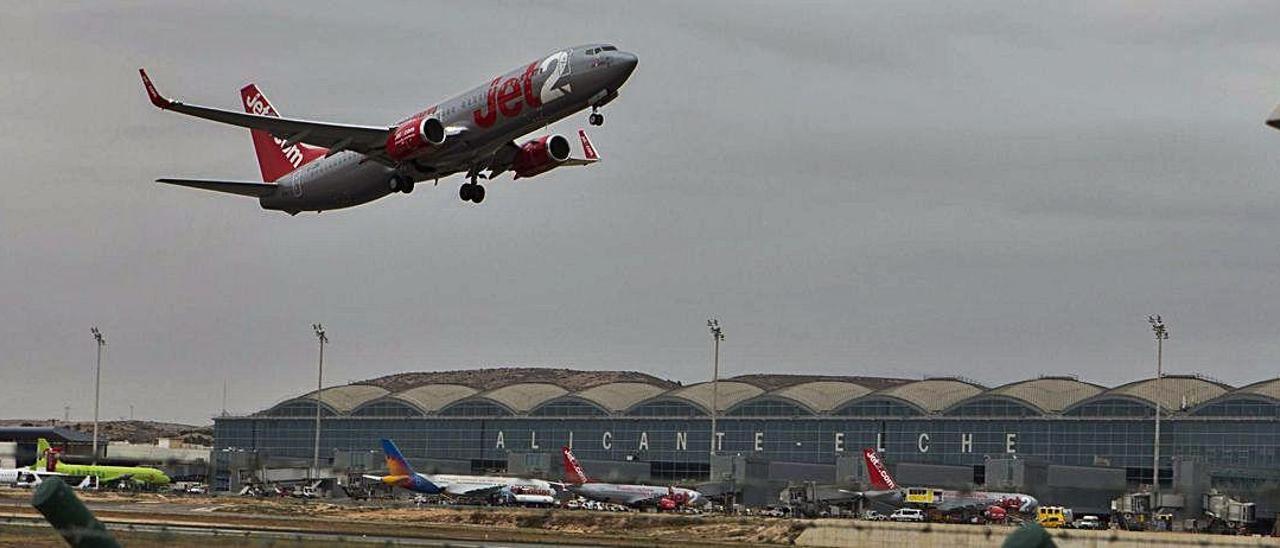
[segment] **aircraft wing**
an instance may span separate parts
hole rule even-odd
[[[520,145],[513,141],[501,146],[494,151],[487,166],[489,173],[487,178],[492,179],[498,175],[512,168],[520,151]],[[586,135],[585,130],[579,129],[578,134],[583,157],[576,157],[572,155],[559,163],[556,167],[575,166],[584,166],[593,164],[601,160],[598,154]]]
[[[139,70],[149,98],[153,105],[164,110],[170,110],[196,117],[241,127],[263,130],[289,143],[301,142],[328,148],[332,151],[349,150],[367,154],[384,150],[388,139],[395,131],[395,127],[352,125],[259,115],[188,104],[168,99],[159,94],[143,68]]]
[[[133,475],[134,474],[128,473],[119,476],[113,477],[105,480],[100,477],[99,482],[104,484],[111,485],[123,483],[132,479]]]
[[[625,505],[636,507],[647,506],[656,506],[662,497],[649,497],[637,496],[626,500]]]
[[[456,496],[462,496],[473,497],[486,496],[502,490],[505,486],[501,485],[483,484],[459,484],[451,484],[445,489],[448,494]]]

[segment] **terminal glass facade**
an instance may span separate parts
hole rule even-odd
[[[717,426],[722,435],[720,452],[751,454],[769,460],[831,464],[839,454],[879,446],[889,461],[980,466],[988,457],[1032,457],[1056,464],[1150,468],[1154,422],[1138,418],[1044,417],[992,418],[960,417],[890,417],[720,417]],[[551,451],[570,442],[581,459],[648,461],[663,467],[707,465],[710,442],[708,417],[619,417],[349,416],[326,415],[322,422],[321,453],[378,450],[380,438],[393,438],[410,457],[422,458],[502,460],[508,452]],[[1163,467],[1174,457],[1189,458],[1223,466],[1280,469],[1280,419],[1273,417],[1239,417],[1175,416],[1163,420],[1161,452]],[[272,456],[309,458],[312,452],[314,411],[291,408],[295,416],[222,417],[215,419],[216,448],[252,448]],[[467,407],[468,412],[494,410]]]

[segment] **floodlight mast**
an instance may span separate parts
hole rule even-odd
[[[1159,398],[1162,375],[1162,347],[1163,341],[1168,339],[1169,335],[1160,315],[1152,315],[1147,318],[1151,325],[1157,344],[1156,376],[1153,386],[1153,401],[1155,405],[1153,452],[1153,463],[1152,468],[1153,478],[1152,491],[1157,497],[1153,502],[1153,511],[1159,504],[1159,479],[1158,475],[1160,452],[1161,403]]]
[[[724,340],[724,336],[723,331],[717,319],[712,318],[707,321],[707,325],[710,331],[713,341],[713,369],[712,386],[713,396],[711,414],[710,456],[715,456],[717,449],[717,422],[718,408],[719,350],[720,342]]]
[[[319,476],[319,453],[321,426],[322,392],[323,386],[323,362],[324,348],[328,341],[326,333],[322,324],[317,323],[313,325],[313,329],[318,340],[319,348],[318,374],[317,389],[315,397],[315,432],[313,453],[312,480]]]
[[[95,372],[94,418],[93,421],[93,449],[92,464],[96,466],[98,462],[99,446],[99,414],[100,392],[101,366],[103,348],[106,345],[105,338],[97,327],[93,325],[91,332],[97,344],[97,356]]]

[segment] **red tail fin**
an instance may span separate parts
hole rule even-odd
[[[865,463],[867,467],[871,485],[876,490],[894,490],[898,489],[898,485],[888,471],[880,457],[874,449],[863,449]]]
[[[254,129],[251,133],[264,182],[273,182],[303,165],[322,157],[327,153],[327,149],[296,143],[284,147],[286,140],[275,138],[266,131]],[[255,84],[250,83],[241,90],[242,99],[247,113],[276,117],[280,116]]]
[[[582,484],[590,481],[585,472],[570,449],[567,447],[562,447],[562,452],[565,470],[565,478],[567,482],[574,484]]]

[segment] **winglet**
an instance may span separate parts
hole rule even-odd
[[[594,162],[599,160],[598,154],[589,140],[584,129],[579,129],[578,132],[586,160]]]
[[[143,68],[140,68],[139,71],[150,101],[158,108],[165,109],[169,108],[172,102],[159,94],[149,77]]]
[[[1266,125],[1280,130],[1280,104],[1271,112],[1266,121]]]

